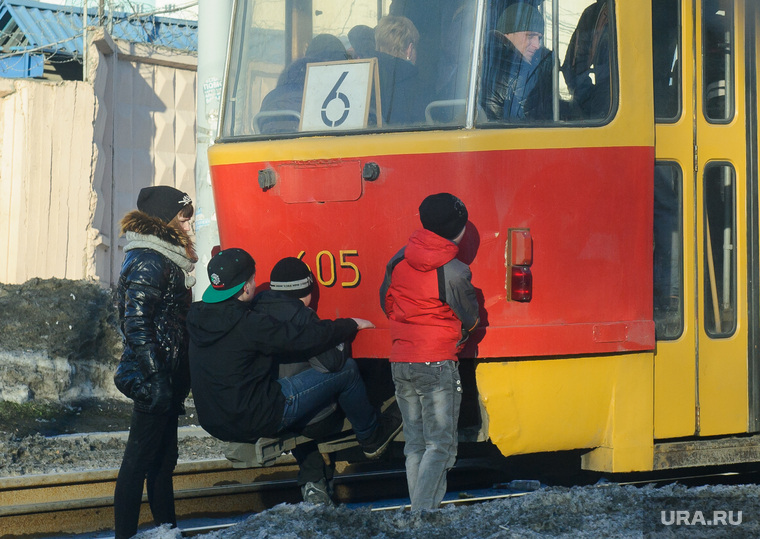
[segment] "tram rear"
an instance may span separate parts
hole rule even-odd
[[[374,321],[378,329],[361,332],[352,346],[355,358],[386,358],[391,344],[378,293],[386,262],[420,225],[417,206],[429,194],[446,190],[459,196],[471,210],[468,231],[460,246],[460,258],[471,266],[474,284],[480,296],[482,324],[463,353],[463,366],[475,371],[471,392],[482,410],[475,439],[490,439],[505,454],[587,448],[586,467],[616,471],[651,468],[654,324],[652,320],[652,217],[654,149],[650,44],[636,37],[652,31],[648,12],[611,1],[571,0],[534,2],[541,10],[544,42],[541,52],[552,82],[541,115],[490,115],[482,99],[485,85],[503,65],[495,53],[501,14],[509,2],[310,0],[238,0],[235,7],[220,136],[208,153],[222,247],[243,247],[255,256],[263,278],[281,256],[299,256],[311,266],[319,284],[317,310],[321,317],[359,316]],[[379,20],[388,15],[409,19],[420,35],[406,55],[394,56],[367,44]]]

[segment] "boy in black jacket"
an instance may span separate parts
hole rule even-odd
[[[252,310],[257,313],[269,315],[278,320],[301,326],[319,320],[318,314],[308,306],[311,302],[314,279],[307,265],[296,257],[287,257],[280,260],[273,268],[270,274],[270,289],[260,293],[253,299]],[[292,452],[299,465],[298,481],[304,501],[332,505],[332,480],[334,473],[334,461],[327,464],[318,449],[318,442],[313,440],[295,447]],[[344,342],[309,359],[293,359],[283,358],[279,361],[278,378],[287,378],[313,368],[322,373],[337,372],[345,367],[347,359]],[[333,419],[338,419],[337,402],[333,401],[320,411],[305,425],[293,425],[290,429],[310,437],[320,437],[333,434],[329,429],[325,432],[324,426],[336,423]]]
[[[187,318],[190,341],[190,364],[192,388],[200,425],[220,440],[251,443],[262,437],[275,437],[281,432],[304,426],[336,399],[349,419],[366,456],[372,458],[380,455],[400,430],[402,424],[394,417],[380,417],[370,404],[355,362],[347,362],[340,371],[323,373],[311,368],[289,377],[278,379],[278,367],[281,362],[302,360],[329,350],[353,337],[358,330],[374,327],[372,323],[363,319],[312,320],[304,324],[279,320],[273,316],[252,310],[251,305],[255,291],[255,261],[243,249],[226,249],[218,253],[208,264],[209,286],[203,295],[203,301],[193,303]]]

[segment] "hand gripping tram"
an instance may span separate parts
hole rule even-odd
[[[388,358],[391,338],[377,297],[386,262],[419,226],[417,206],[426,195],[447,190],[465,200],[471,219],[458,256],[470,266],[481,304],[481,325],[460,356],[466,385],[459,439],[492,443],[505,455],[577,450],[585,470],[632,472],[760,460],[760,226],[758,212],[758,62],[760,6],[749,0],[534,0],[544,22],[541,46],[533,55],[544,65],[547,84],[525,82],[521,113],[489,112],[488,94],[504,70],[505,35],[498,19],[512,0],[237,0],[234,11],[219,133],[209,159],[221,244],[246,248],[265,269],[284,256],[299,256],[311,267],[319,284],[318,313],[322,318],[356,316],[372,320],[378,328],[361,332],[351,346],[361,365]],[[387,14],[409,18],[420,38],[394,59],[411,73],[412,83],[367,41],[378,21]]]

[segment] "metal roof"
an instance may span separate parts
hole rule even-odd
[[[0,57],[6,57],[12,53],[38,53],[55,54],[72,58],[81,58],[83,54],[83,11],[81,7],[55,5],[25,0],[0,0]],[[108,11],[106,15],[105,25],[113,38],[190,51],[197,51],[197,21],[176,19],[166,17],[146,16]],[[97,8],[89,8],[87,12],[87,25],[92,26],[98,25]]]

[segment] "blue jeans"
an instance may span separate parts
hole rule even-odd
[[[403,431],[405,440],[406,472],[412,510],[437,509],[446,493],[448,471],[455,463],[458,441],[458,421],[462,396],[462,388],[457,361],[448,360],[440,362],[418,363],[390,362],[395,386],[396,397],[403,419]]]
[[[320,411],[327,405],[336,400],[350,421],[357,438],[362,441],[367,440],[378,426],[377,413],[370,403],[356,363],[352,358],[348,358],[341,371],[324,373],[311,368],[290,377],[278,379],[286,400],[280,430],[298,429],[304,426]]]

